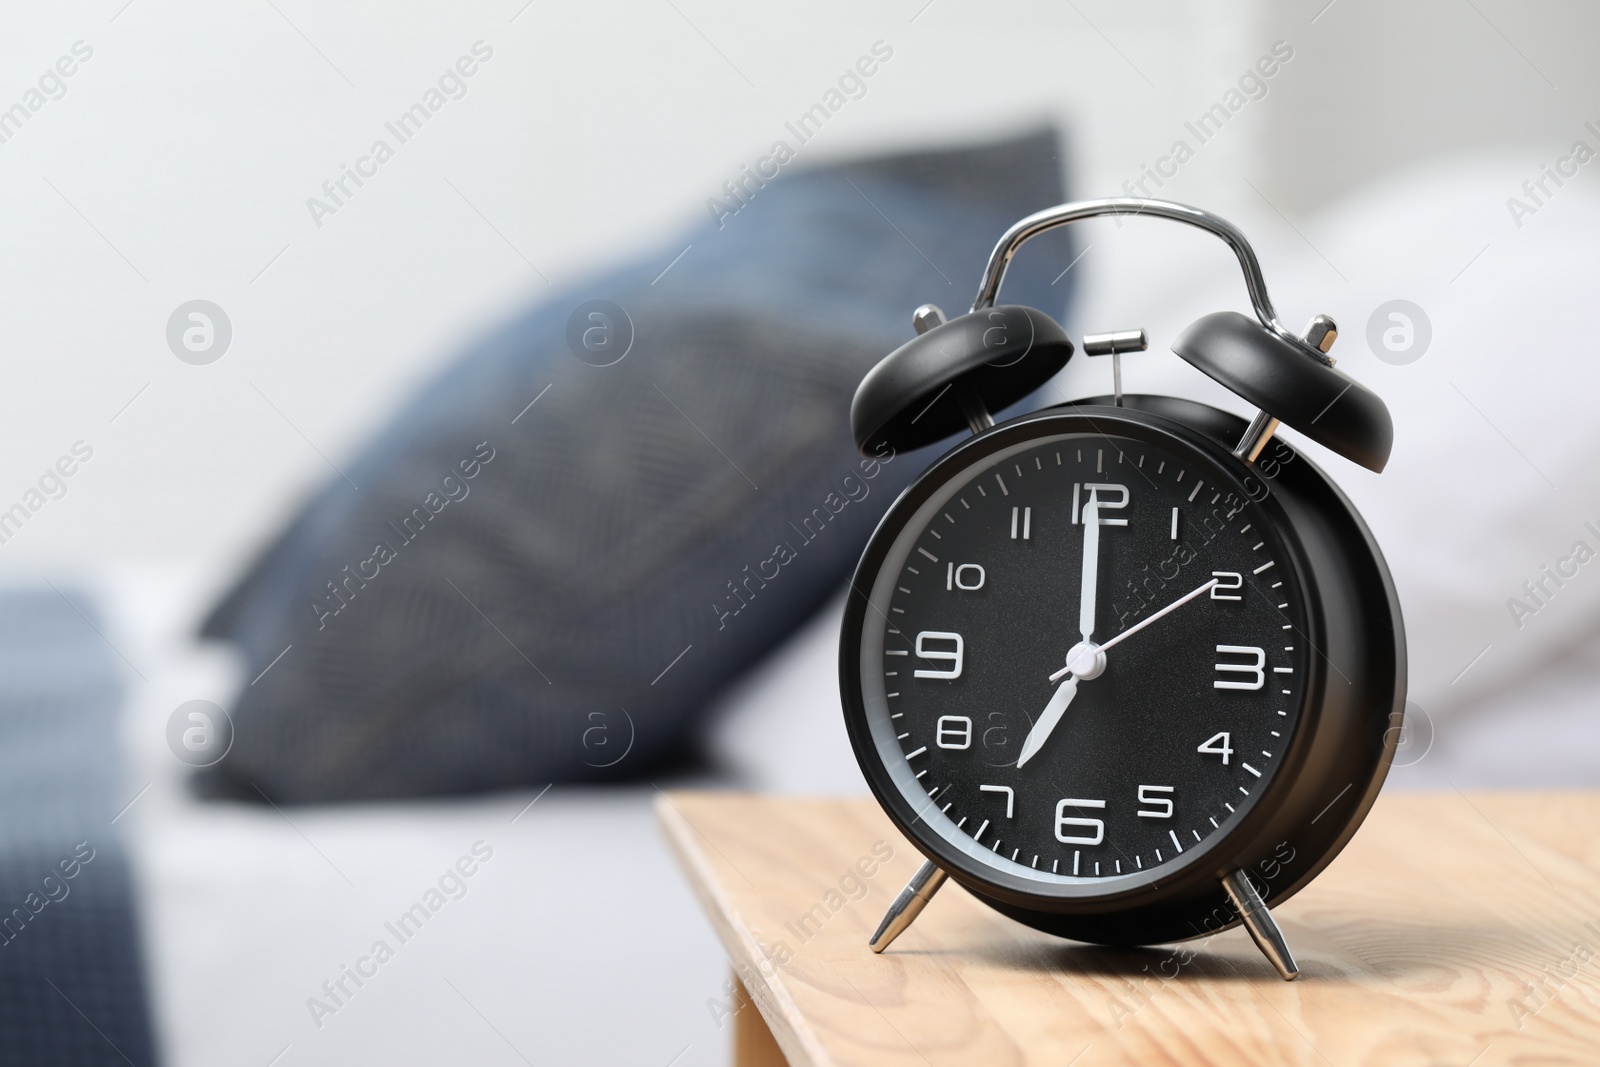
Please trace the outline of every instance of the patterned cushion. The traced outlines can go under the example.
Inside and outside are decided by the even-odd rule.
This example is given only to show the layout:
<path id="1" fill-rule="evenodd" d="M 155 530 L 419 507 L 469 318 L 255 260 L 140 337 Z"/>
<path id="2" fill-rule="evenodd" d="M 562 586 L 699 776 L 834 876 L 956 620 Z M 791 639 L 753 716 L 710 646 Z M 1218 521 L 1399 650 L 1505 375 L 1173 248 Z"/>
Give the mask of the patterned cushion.
<path id="1" fill-rule="evenodd" d="M 977 147 L 892 156 L 796 172 L 757 190 L 742 209 L 511 321 L 447 368 L 299 514 L 207 621 L 204 634 L 237 642 L 250 664 L 228 759 L 202 776 L 202 790 L 287 803 L 448 793 L 644 774 L 683 753 L 709 697 L 796 626 L 842 583 L 879 516 L 929 457 L 855 454 L 846 416 L 861 374 L 911 334 L 910 311 L 925 301 L 965 311 L 993 243 L 1016 218 L 1062 199 L 1057 141 L 1050 131 Z M 1051 234 L 1020 256 L 1004 298 L 1061 314 L 1065 285 L 1051 285 L 1071 260 L 1069 242 Z M 607 325 L 579 306 L 596 298 L 619 304 L 633 324 L 632 345 L 618 362 L 576 358 L 571 340 Z"/>

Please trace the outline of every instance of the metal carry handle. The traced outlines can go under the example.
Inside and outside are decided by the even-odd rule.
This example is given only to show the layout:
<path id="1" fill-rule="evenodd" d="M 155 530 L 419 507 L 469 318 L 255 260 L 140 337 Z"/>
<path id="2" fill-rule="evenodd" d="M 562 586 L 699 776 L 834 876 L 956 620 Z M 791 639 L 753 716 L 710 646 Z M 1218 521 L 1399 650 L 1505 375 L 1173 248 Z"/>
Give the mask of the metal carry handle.
<path id="1" fill-rule="evenodd" d="M 1168 201 L 1139 198 L 1108 198 L 1062 204 L 1036 213 L 1017 222 L 1002 236 L 990 256 L 972 310 L 977 311 L 993 305 L 1010 261 L 1023 244 L 1044 232 L 1084 219 L 1107 215 L 1153 216 L 1183 223 L 1208 231 L 1223 240 L 1234 252 L 1240 264 L 1255 313 L 1263 326 L 1319 362 L 1331 366 L 1332 359 L 1283 325 L 1278 318 L 1267 291 L 1265 280 L 1253 249 L 1240 230 L 1223 218 L 1196 207 Z"/>

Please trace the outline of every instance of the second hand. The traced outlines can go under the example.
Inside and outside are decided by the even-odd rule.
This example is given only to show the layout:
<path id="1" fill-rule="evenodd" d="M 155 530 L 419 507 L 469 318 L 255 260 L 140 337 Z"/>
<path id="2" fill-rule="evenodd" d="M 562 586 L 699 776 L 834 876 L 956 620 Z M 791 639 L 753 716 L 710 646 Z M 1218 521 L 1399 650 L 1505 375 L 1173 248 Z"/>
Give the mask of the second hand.
<path id="1" fill-rule="evenodd" d="M 1134 634 L 1209 590 L 1218 584 L 1218 578 L 1212 579 L 1138 623 L 1098 647 L 1096 651 L 1103 653 Z M 1067 674 L 1073 672 L 1070 664 L 1050 675 L 1049 680 L 1054 683 Z"/>

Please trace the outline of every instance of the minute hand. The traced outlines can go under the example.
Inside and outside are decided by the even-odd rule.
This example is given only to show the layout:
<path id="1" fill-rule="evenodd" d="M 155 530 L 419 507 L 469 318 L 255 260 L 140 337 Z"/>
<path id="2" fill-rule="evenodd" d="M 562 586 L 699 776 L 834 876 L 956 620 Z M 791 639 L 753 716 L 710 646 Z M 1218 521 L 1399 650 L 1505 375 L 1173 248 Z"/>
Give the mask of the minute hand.
<path id="1" fill-rule="evenodd" d="M 1218 584 L 1218 579 L 1213 578 L 1114 637 L 1099 647 L 1098 651 L 1103 653 L 1187 603 L 1203 594 Z M 1053 682 L 1072 671 L 1070 664 L 1051 675 L 1049 680 Z"/>
<path id="2" fill-rule="evenodd" d="M 1095 489 L 1090 488 L 1088 502 L 1083 506 L 1081 518 L 1084 528 L 1084 534 L 1080 586 L 1080 631 L 1083 644 L 1091 642 L 1095 626 L 1100 522 L 1098 518 L 1099 507 Z"/>

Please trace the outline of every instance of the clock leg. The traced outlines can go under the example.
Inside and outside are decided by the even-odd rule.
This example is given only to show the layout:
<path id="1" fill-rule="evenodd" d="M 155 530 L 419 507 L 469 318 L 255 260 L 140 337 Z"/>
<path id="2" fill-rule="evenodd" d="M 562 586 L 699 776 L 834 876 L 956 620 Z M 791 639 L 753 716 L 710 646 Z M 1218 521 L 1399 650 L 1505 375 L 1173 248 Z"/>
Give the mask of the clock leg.
<path id="1" fill-rule="evenodd" d="M 874 953 L 881 953 L 902 933 L 911 925 L 946 880 L 947 874 L 929 860 L 923 864 L 890 906 L 869 943 Z"/>
<path id="2" fill-rule="evenodd" d="M 1255 943 L 1286 981 L 1293 981 L 1299 974 L 1299 969 L 1290 951 L 1283 933 L 1245 872 L 1237 868 L 1222 879 L 1223 888 Z"/>

